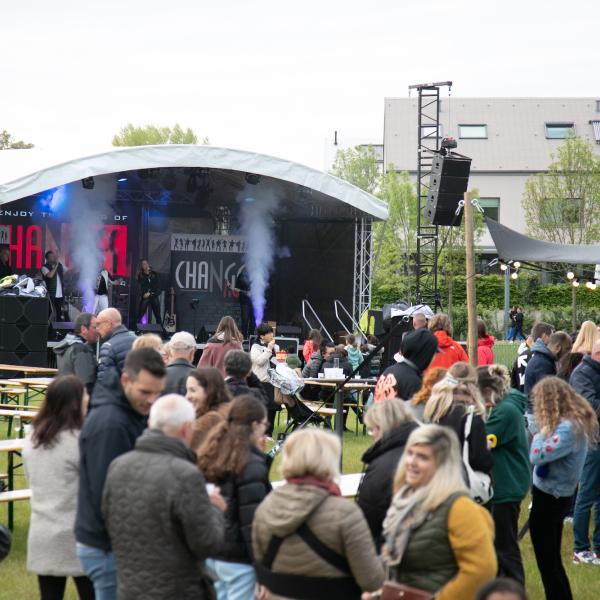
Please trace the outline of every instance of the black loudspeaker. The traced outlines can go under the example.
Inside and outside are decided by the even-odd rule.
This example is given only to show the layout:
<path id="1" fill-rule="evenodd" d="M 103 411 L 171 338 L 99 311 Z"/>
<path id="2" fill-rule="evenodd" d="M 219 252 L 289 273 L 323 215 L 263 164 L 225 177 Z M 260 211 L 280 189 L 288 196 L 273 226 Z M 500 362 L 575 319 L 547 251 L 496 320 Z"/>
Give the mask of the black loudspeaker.
<path id="1" fill-rule="evenodd" d="M 17 323 L 25 321 L 31 324 L 43 324 L 47 325 L 50 311 L 49 302 L 48 298 L 40 298 L 20 296 L 0 296 L 0 324 L 5 323 Z"/>
<path id="2" fill-rule="evenodd" d="M 462 218 L 462 210 L 456 215 L 458 204 L 463 197 L 467 189 L 471 164 L 470 158 L 449 154 L 445 156 L 436 153 L 433 159 L 432 168 L 425 210 L 425 217 L 430 223 L 435 225 L 456 226 L 460 225 Z"/>
<path id="3" fill-rule="evenodd" d="M 0 324 L 0 351 L 12 351 L 27 352 L 46 351 L 48 338 L 48 328 L 47 323 L 43 325 L 37 324 L 22 323 L 6 323 Z"/>
<path id="4" fill-rule="evenodd" d="M 0 351 L 0 363 L 14 365 L 40 367 L 47 367 L 47 351 L 21 352 L 16 352 Z"/>
<path id="5" fill-rule="evenodd" d="M 164 331 L 163 327 L 159 324 L 151 323 L 153 324 L 138 324 L 136 329 L 136 333 L 141 334 L 154 333 L 162 337 Z"/>
<path id="6" fill-rule="evenodd" d="M 398 323 L 400 323 L 391 336 L 388 338 L 384 347 L 383 364 L 383 369 L 394 363 L 394 356 L 399 350 L 403 335 L 412 329 L 412 324 L 410 318 L 402 316 L 398 317 L 392 317 L 390 329 L 394 328 Z"/>

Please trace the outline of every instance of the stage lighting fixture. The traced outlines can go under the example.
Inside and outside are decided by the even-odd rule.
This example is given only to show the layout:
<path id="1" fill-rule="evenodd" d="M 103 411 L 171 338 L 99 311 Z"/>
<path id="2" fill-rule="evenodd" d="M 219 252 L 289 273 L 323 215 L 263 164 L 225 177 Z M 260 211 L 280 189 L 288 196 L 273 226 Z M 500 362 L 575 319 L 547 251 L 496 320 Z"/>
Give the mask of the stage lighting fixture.
<path id="1" fill-rule="evenodd" d="M 457 148 L 457 142 L 455 138 L 451 137 L 446 137 L 442 139 L 441 144 L 441 148 L 449 150 Z"/>
<path id="2" fill-rule="evenodd" d="M 125 173 L 121 172 L 123 173 L 119 173 L 117 178 L 117 182 L 123 182 L 127 181 L 127 177 Z"/>
<path id="3" fill-rule="evenodd" d="M 246 173 L 245 176 L 245 180 L 248 184 L 253 185 L 257 185 L 261 180 L 261 176 L 257 174 L 250 173 Z"/>
<path id="4" fill-rule="evenodd" d="M 81 180 L 82 187 L 89 190 L 93 189 L 95 184 L 94 179 L 94 178 L 90 176 L 91 177 L 86 177 Z"/>
<path id="5" fill-rule="evenodd" d="M 187 181 L 186 188 L 187 192 L 190 193 L 195 193 L 197 189 L 197 182 L 196 175 L 192 172 L 189 176 Z"/>
<path id="6" fill-rule="evenodd" d="M 162 181 L 163 188 L 169 191 L 175 190 L 176 186 L 176 177 L 172 170 L 168 169 Z"/>
<path id="7" fill-rule="evenodd" d="M 573 280 L 575 276 L 575 274 L 571 271 L 569 271 L 566 275 L 567 279 L 569 280 Z"/>

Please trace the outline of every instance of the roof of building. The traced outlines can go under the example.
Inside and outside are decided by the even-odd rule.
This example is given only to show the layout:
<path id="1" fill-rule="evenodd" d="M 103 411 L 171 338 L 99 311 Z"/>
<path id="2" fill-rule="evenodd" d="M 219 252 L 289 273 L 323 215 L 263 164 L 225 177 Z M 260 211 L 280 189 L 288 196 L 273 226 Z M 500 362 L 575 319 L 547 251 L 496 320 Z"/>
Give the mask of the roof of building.
<path id="1" fill-rule="evenodd" d="M 113 148 L 102 152 L 81 156 L 73 156 L 72 152 L 62 156 L 58 153 L 35 149 L 25 150 L 7 150 L 0 152 L 0 205 L 85 178 L 126 171 L 174 167 L 189 167 L 215 169 L 221 172 L 237 172 L 242 183 L 246 172 L 278 180 L 288 189 L 292 184 L 313 192 L 312 201 L 318 201 L 321 197 L 325 203 L 337 200 L 377 219 L 388 219 L 388 207 L 383 201 L 353 185 L 336 177 L 290 161 L 256 153 L 202 145 L 158 145 L 148 146 Z"/>
<path id="2" fill-rule="evenodd" d="M 442 127 L 442 136 L 456 137 L 458 144 L 457 152 L 473 158 L 471 172 L 537 172 L 546 170 L 563 139 L 547 139 L 546 124 L 573 123 L 575 134 L 591 143 L 596 153 L 600 154 L 600 129 L 594 126 L 594 121 L 600 121 L 600 101 L 595 98 L 469 98 L 445 97 L 441 95 L 441 107 L 440 120 Z M 417 159 L 417 96 L 409 98 L 385 98 L 384 150 L 386 164 L 393 163 L 398 171 L 415 171 Z M 486 125 L 486 139 L 460 139 L 458 125 Z"/>

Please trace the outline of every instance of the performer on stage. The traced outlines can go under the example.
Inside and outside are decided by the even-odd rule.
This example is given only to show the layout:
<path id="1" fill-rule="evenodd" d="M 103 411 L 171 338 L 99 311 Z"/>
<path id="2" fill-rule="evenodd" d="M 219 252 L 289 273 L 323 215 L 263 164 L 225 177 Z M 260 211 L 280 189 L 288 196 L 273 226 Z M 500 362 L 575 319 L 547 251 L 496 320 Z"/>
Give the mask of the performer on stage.
<path id="1" fill-rule="evenodd" d="M 99 312 L 109 307 L 108 289 L 110 284 L 116 283 L 116 280 L 114 280 L 106 269 L 102 269 L 97 277 L 95 295 L 94 301 L 93 314 L 98 315 Z"/>
<path id="2" fill-rule="evenodd" d="M 52 303 L 55 313 L 55 321 L 64 321 L 63 311 L 64 289 L 63 281 L 64 274 L 69 270 L 58 259 L 58 255 L 54 252 L 50 250 L 45 253 L 46 263 L 42 266 L 41 270 L 48 292 L 49 297 Z"/>
<path id="3" fill-rule="evenodd" d="M 250 285 L 245 268 L 237 278 L 236 283 L 236 288 L 238 291 L 239 296 L 238 297 L 240 306 L 241 318 L 240 329 L 244 339 L 248 339 L 251 333 L 253 333 L 256 325 L 255 325 L 253 308 L 250 296 Z"/>
<path id="4" fill-rule="evenodd" d="M 10 252 L 8 246 L 2 246 L 0 249 L 0 280 L 4 278 L 13 274 L 13 270 L 9 263 L 9 258 Z"/>
<path id="5" fill-rule="evenodd" d="M 140 322 L 149 305 L 153 311 L 157 323 L 162 325 L 162 321 L 160 313 L 160 307 L 158 297 L 161 291 L 159 286 L 158 275 L 151 267 L 148 261 L 144 259 L 139 264 L 137 275 L 137 279 L 140 289 L 141 299 L 136 323 Z"/>

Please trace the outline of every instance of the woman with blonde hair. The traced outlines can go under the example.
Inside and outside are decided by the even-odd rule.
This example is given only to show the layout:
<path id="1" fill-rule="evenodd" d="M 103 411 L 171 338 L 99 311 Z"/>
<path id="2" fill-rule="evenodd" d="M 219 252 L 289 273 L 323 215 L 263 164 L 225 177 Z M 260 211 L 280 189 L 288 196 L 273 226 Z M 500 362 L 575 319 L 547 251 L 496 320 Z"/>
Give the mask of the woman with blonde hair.
<path id="1" fill-rule="evenodd" d="M 224 378 L 226 375 L 224 365 L 224 359 L 226 354 L 231 350 L 242 350 L 243 335 L 239 330 L 234 320 L 231 316 L 224 316 L 220 321 L 213 336 L 209 338 L 198 363 L 198 367 L 213 367 L 218 369 Z"/>
<path id="2" fill-rule="evenodd" d="M 382 556 L 390 574 L 396 582 L 428 592 L 438 600 L 473 599 L 479 587 L 496 576 L 496 559 L 493 544 L 493 525 L 489 513 L 470 499 L 463 477 L 463 470 L 459 447 L 455 434 L 447 428 L 435 425 L 426 425 L 413 431 L 408 440 L 394 479 L 394 495 L 383 525 L 385 541 Z"/>
<path id="3" fill-rule="evenodd" d="M 367 523 L 356 504 L 342 497 L 338 486 L 341 446 L 339 438 L 333 434 L 314 428 L 307 428 L 295 432 L 288 437 L 283 447 L 281 470 L 286 483 L 269 494 L 256 511 L 252 528 L 252 540 L 257 578 L 262 587 L 260 598 L 310 598 L 316 600 L 329 600 L 333 598 L 359 599 L 361 590 L 373 591 L 380 587 L 384 578 L 383 569 L 377 557 Z"/>
<path id="4" fill-rule="evenodd" d="M 532 506 L 530 514 L 530 532 L 537 563 L 548 600 L 570 600 L 572 596 L 568 578 L 561 560 L 561 543 L 564 518 L 568 513 L 575 490 L 581 476 L 588 448 L 596 444 L 598 437 L 598 418 L 588 401 L 574 391 L 567 383 L 554 375 L 540 380 L 532 390 L 535 423 L 538 429 L 531 444 L 530 459 L 534 467 L 532 493 Z"/>
<path id="5" fill-rule="evenodd" d="M 156 334 L 151 333 L 147 333 L 140 336 L 135 339 L 132 346 L 133 350 L 147 347 L 152 348 L 159 351 L 163 343 L 161 337 Z"/>
<path id="6" fill-rule="evenodd" d="M 462 449 L 465 439 L 465 428 L 469 414 L 472 410 L 473 416 L 470 432 L 468 438 L 469 464 L 473 470 L 490 474 L 492 467 L 492 458 L 488 449 L 485 428 L 485 407 L 482 401 L 480 393 L 477 387 L 477 377 L 475 369 L 465 363 L 457 363 L 449 371 L 445 378 L 434 386 L 424 411 L 424 422 L 429 423 L 443 425 L 451 428 L 456 433 Z"/>
<path id="7" fill-rule="evenodd" d="M 365 414 L 364 422 L 374 439 L 373 445 L 366 450 L 361 459 L 366 467 L 357 495 L 357 502 L 366 518 L 377 547 L 381 545 L 382 524 L 392 496 L 392 481 L 399 461 L 403 453 L 409 434 L 419 426 L 413 417 L 408 404 L 397 398 L 376 402 Z"/>
<path id="8" fill-rule="evenodd" d="M 594 343 L 600 338 L 600 334 L 596 325 L 594 322 L 588 320 L 583 322 L 573 345 L 572 352 L 577 352 L 587 354 L 591 354 Z"/>

